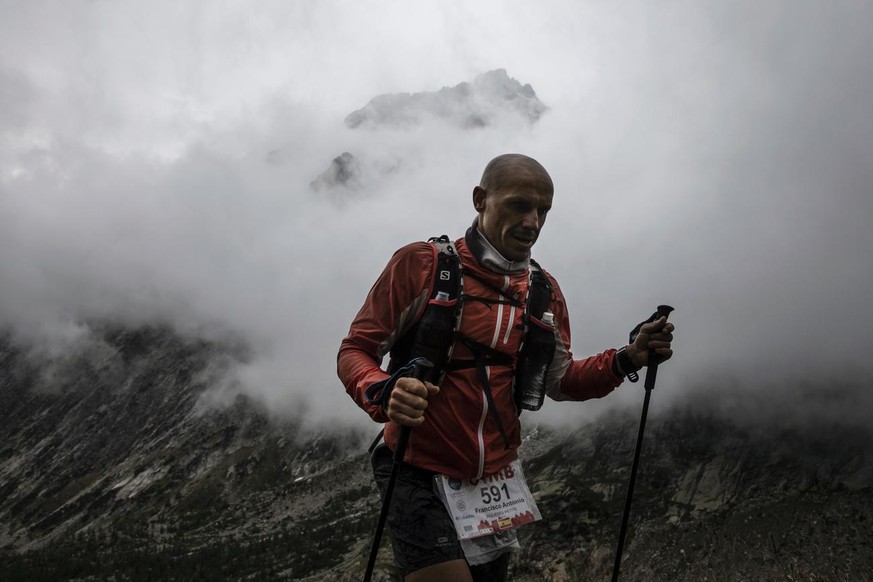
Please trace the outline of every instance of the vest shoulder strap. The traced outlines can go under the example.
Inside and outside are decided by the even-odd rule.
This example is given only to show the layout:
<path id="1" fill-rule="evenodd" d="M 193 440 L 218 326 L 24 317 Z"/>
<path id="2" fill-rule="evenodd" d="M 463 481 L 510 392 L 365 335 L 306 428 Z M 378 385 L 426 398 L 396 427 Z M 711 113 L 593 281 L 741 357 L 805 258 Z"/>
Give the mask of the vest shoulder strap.
<path id="1" fill-rule="evenodd" d="M 437 262 L 435 270 L 435 278 L 431 295 L 431 300 L 439 298 L 443 300 L 454 301 L 460 298 L 462 290 L 462 279 L 460 259 L 452 241 L 445 235 L 430 238 L 428 242 L 436 247 L 437 257 Z"/>
<path id="2" fill-rule="evenodd" d="M 543 315 L 548 309 L 553 297 L 554 292 L 552 284 L 542 267 L 535 261 L 531 258 L 530 262 L 531 268 L 531 286 L 528 296 L 528 304 L 526 310 L 526 317 L 532 316 L 542 320 Z"/>

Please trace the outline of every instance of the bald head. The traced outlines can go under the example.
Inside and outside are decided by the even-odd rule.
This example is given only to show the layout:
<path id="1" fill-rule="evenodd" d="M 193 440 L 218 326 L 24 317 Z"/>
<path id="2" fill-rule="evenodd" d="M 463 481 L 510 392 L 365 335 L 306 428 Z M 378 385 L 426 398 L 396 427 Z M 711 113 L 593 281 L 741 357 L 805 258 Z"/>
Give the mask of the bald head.
<path id="1" fill-rule="evenodd" d="M 495 158 L 488 163 L 482 176 L 480 184 L 473 189 L 473 203 L 478 215 L 478 230 L 504 258 L 515 262 L 529 258 L 531 248 L 536 241 L 552 204 L 553 192 L 553 183 L 546 169 L 534 159 L 521 154 L 505 154 Z"/>
<path id="2" fill-rule="evenodd" d="M 517 186 L 524 185 L 552 194 L 554 190 L 552 181 L 547 171 L 537 160 L 523 154 L 512 153 L 501 155 L 493 159 L 487 164 L 480 181 L 480 187 L 488 191 L 495 191 L 510 186 Z"/>

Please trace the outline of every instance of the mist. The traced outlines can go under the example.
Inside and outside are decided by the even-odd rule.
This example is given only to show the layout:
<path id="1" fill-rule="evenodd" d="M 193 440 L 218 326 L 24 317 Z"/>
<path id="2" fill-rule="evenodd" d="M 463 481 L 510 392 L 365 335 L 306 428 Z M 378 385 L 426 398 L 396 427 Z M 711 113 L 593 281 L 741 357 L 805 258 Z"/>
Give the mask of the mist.
<path id="1" fill-rule="evenodd" d="M 0 10 L 0 325 L 50 355 L 89 338 L 89 322 L 164 323 L 184 333 L 242 340 L 251 350 L 221 389 L 249 394 L 271 407 L 320 421 L 366 422 L 335 376 L 336 350 L 371 285 L 396 247 L 435 235 L 461 236 L 474 217 L 470 194 L 486 163 L 497 154 L 522 151 L 547 167 L 556 185 L 555 203 L 533 256 L 557 278 L 568 300 L 576 357 L 626 344 L 628 331 L 663 302 L 675 306 L 676 356 L 659 374 L 659 406 L 718 385 L 779 388 L 773 398 L 784 399 L 796 382 L 826 386 L 868 376 L 873 366 L 862 350 L 873 323 L 867 291 L 872 280 L 870 218 L 873 214 L 873 111 L 870 107 L 873 43 L 866 29 L 873 7 L 850 2 L 623 3 L 575 2 L 515 3 L 282 2 L 245 3 L 3 2 Z M 342 120 L 378 94 L 435 91 L 498 68 L 532 89 L 549 109 L 535 124 L 510 117 L 487 127 L 465 129 L 433 119 L 402 128 L 348 128 Z M 325 193 L 309 184 L 346 150 L 366 169 L 354 185 Z M 545 406 L 542 419 L 565 420 L 641 397 L 624 386 L 602 403 Z"/>

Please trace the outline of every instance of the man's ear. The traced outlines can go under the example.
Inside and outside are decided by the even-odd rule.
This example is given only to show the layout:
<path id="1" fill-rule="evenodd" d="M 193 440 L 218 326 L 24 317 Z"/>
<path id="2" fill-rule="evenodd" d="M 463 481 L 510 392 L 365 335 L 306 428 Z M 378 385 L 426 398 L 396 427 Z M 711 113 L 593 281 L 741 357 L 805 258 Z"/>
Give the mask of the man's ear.
<path id="1" fill-rule="evenodd" d="M 472 194 L 474 209 L 479 213 L 484 212 L 486 204 L 486 197 L 487 191 L 480 186 L 476 186 L 473 190 Z"/>

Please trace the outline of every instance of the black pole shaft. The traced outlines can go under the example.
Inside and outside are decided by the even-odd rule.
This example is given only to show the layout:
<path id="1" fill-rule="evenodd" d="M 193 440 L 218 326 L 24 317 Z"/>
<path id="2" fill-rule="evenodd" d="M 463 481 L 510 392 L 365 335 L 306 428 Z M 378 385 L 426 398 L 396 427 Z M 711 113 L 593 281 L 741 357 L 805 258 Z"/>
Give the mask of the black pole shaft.
<path id="1" fill-rule="evenodd" d="M 377 557 L 382 535 L 390 508 L 390 502 L 403 455 L 408 442 L 411 431 L 410 427 L 404 426 L 403 425 L 394 454 L 394 461 L 382 505 L 380 515 L 371 548 L 367 567 L 364 578 L 364 582 L 370 582 Z"/>
<path id="2" fill-rule="evenodd" d="M 646 389 L 636 446 L 628 487 L 626 500 L 618 542 L 612 578 L 613 582 L 618 580 L 623 549 L 626 537 L 636 477 L 640 458 L 651 391 L 650 389 Z"/>
<path id="3" fill-rule="evenodd" d="M 386 489 L 376 529 L 364 578 L 364 582 L 370 582 L 374 570 L 382 535 L 390 508 L 390 502 L 397 477 L 411 434 L 411 427 L 402 426 L 394 452 L 392 469 Z M 427 360 L 421 360 L 417 363 L 413 377 L 421 380 L 427 372 L 434 366 Z"/>
<path id="4" fill-rule="evenodd" d="M 622 522 L 618 542 L 612 577 L 612 582 L 617 582 L 619 576 L 622 554 L 627 532 L 635 482 L 638 469 L 651 393 L 654 388 L 657 375 L 658 359 L 654 352 L 650 351 L 648 359 L 646 375 L 644 382 L 645 394 L 634 457 L 631 470 Z M 657 311 L 658 317 L 669 315 L 673 308 L 666 305 L 659 305 Z"/>

